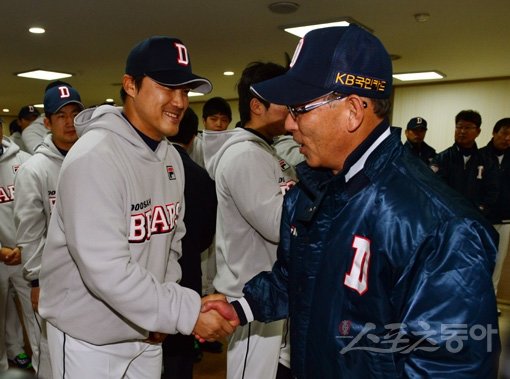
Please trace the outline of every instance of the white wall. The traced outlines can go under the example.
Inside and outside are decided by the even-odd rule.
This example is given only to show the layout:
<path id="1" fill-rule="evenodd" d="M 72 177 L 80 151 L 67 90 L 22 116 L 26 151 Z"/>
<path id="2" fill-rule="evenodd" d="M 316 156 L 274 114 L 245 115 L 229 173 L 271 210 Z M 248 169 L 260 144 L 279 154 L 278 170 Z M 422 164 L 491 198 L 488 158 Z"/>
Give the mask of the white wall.
<path id="1" fill-rule="evenodd" d="M 455 115 L 462 110 L 472 109 L 478 111 L 482 117 L 481 132 L 476 142 L 479 147 L 485 146 L 491 138 L 493 126 L 499 119 L 510 116 L 510 78 L 500 79 L 438 84 L 419 85 L 395 87 L 394 91 L 392 125 L 405 128 L 410 118 L 418 116 L 422 117 L 428 122 L 428 131 L 425 140 L 439 152 L 445 149 L 453 144 L 453 140 L 455 121 Z M 404 132 L 401 137 L 405 140 Z"/>

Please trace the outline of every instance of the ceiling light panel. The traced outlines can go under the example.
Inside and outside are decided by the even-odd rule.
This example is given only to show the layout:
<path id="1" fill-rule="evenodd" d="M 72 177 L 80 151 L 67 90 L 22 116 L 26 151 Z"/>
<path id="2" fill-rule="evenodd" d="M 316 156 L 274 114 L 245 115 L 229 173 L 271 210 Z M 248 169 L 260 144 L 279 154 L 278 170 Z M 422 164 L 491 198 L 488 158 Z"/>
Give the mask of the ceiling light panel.
<path id="1" fill-rule="evenodd" d="M 42 70 L 31 70 L 33 71 L 24 72 L 16 74 L 16 75 L 20 77 L 36 79 L 45 80 L 54 80 L 71 77 L 72 75 L 73 74 L 57 72 Z"/>
<path id="2" fill-rule="evenodd" d="M 429 80 L 433 80 L 442 79 L 447 76 L 437 71 L 428 71 L 426 72 L 403 73 L 397 73 L 392 76 L 396 79 L 397 79 L 401 81 L 410 81 Z"/>

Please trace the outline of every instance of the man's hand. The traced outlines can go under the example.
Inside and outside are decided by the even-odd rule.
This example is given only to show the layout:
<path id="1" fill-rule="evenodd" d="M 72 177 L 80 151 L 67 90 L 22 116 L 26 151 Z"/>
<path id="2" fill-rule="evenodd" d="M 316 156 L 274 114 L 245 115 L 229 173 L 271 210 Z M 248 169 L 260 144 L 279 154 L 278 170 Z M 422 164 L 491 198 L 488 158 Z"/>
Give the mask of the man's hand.
<path id="1" fill-rule="evenodd" d="M 235 328 L 240 324 L 239 318 L 233 306 L 225 300 L 212 300 L 208 301 L 203 301 L 202 306 L 201 312 L 207 312 L 211 310 L 214 310 L 220 314 L 224 319 L 228 320 L 231 325 Z"/>
<path id="2" fill-rule="evenodd" d="M 236 322 L 237 316 L 234 310 L 235 318 L 228 311 L 222 310 L 225 314 L 232 318 L 232 319 L 224 317 L 214 309 L 210 308 L 211 309 L 205 312 L 202 310 L 195 326 L 193 330 L 193 333 L 197 339 L 201 342 L 209 341 L 210 342 L 226 337 L 228 335 L 232 334 L 235 329 L 239 324 L 238 319 Z M 216 301 L 227 307 L 231 307 L 227 302 L 220 300 Z M 218 305 L 218 309 L 222 309 L 222 307 Z"/>
<path id="3" fill-rule="evenodd" d="M 38 312 L 38 306 L 40 290 L 40 287 L 32 287 L 31 290 L 31 301 L 32 307 L 34 311 Z"/>
<path id="4" fill-rule="evenodd" d="M 4 264 L 9 265 L 17 265 L 21 263 L 21 250 L 17 247 L 13 249 L 12 249 L 8 247 L 4 247 L 0 248 L 0 259 Z"/>

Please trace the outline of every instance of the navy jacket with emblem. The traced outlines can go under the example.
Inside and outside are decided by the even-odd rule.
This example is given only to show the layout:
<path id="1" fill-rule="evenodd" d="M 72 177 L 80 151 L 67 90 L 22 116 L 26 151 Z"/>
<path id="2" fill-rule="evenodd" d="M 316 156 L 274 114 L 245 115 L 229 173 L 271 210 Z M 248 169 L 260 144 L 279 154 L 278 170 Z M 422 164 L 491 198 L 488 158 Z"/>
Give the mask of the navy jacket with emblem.
<path id="1" fill-rule="evenodd" d="M 475 208 L 441 181 L 425 166 L 402 147 L 398 131 L 389 132 L 387 123 L 382 123 L 368 140 L 349 157 L 342 172 L 335 176 L 329 170 L 313 169 L 304 164 L 298 165 L 299 183 L 285 196 L 278 259 L 271 272 L 258 273 L 244 288 L 245 297 L 256 320 L 270 321 L 290 316 L 292 353 L 291 364 L 293 373 L 298 379 L 331 378 L 445 378 L 496 378 L 500 346 L 496 302 L 491 280 L 497 247 L 497 234 Z M 348 176 L 354 167 L 360 170 L 352 177 Z M 485 330 L 489 334 L 479 339 Z"/>

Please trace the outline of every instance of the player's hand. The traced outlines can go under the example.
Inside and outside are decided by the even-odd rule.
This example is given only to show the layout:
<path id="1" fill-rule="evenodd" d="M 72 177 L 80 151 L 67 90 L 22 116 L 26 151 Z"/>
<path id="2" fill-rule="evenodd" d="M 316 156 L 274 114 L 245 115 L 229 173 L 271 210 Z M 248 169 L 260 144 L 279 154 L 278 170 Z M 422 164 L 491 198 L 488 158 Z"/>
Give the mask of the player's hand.
<path id="1" fill-rule="evenodd" d="M 193 334 L 201 343 L 206 341 L 211 342 L 225 337 L 228 335 L 232 334 L 236 327 L 239 323 L 226 319 L 215 310 L 212 308 L 206 312 L 202 311 L 201 312 L 193 330 Z M 222 301 L 217 301 L 227 306 L 231 305 Z"/>
<path id="2" fill-rule="evenodd" d="M 17 265 L 21 263 L 21 250 L 17 247 L 13 249 L 12 249 L 8 247 L 4 247 L 0 248 L 0 259 L 4 264 L 9 265 Z"/>
<path id="3" fill-rule="evenodd" d="M 240 321 L 234 307 L 229 303 L 225 300 L 210 300 L 202 303 L 202 307 L 201 312 L 207 312 L 211 310 L 214 310 L 220 314 L 224 319 L 228 320 L 231 325 L 235 328 L 240 324 Z"/>
<path id="4" fill-rule="evenodd" d="M 152 344 L 157 344 L 162 343 L 167 336 L 167 334 L 163 333 L 155 332 L 151 332 L 150 331 L 149 336 L 144 342 Z"/>
<path id="5" fill-rule="evenodd" d="M 32 287 L 31 290 L 31 301 L 32 307 L 34 311 L 38 312 L 38 306 L 40 291 L 40 287 Z"/>
<path id="6" fill-rule="evenodd" d="M 207 295 L 203 297 L 202 296 L 201 302 L 202 300 L 202 305 L 208 301 L 220 300 L 221 301 L 227 302 L 226 296 L 224 294 L 216 293 L 214 294 Z"/>

